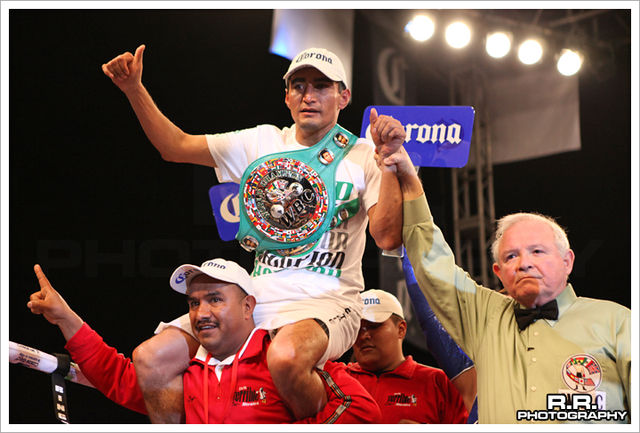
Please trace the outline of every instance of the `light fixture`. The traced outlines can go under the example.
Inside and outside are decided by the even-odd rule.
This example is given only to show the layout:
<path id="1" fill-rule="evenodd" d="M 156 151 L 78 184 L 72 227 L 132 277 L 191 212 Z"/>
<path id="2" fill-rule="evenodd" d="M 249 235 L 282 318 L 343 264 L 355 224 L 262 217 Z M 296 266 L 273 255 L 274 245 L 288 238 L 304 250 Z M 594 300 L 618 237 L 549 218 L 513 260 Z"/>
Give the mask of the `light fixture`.
<path id="1" fill-rule="evenodd" d="M 579 71 L 582 65 L 583 61 L 583 56 L 579 52 L 568 49 L 563 49 L 558 59 L 557 64 L 557 69 L 562 75 L 569 76 L 573 75 Z"/>
<path id="2" fill-rule="evenodd" d="M 511 48 L 511 42 L 512 38 L 511 35 L 501 31 L 497 31 L 489 34 L 486 39 L 485 47 L 487 52 L 491 57 L 496 58 L 501 58 L 507 55 Z"/>
<path id="3" fill-rule="evenodd" d="M 446 29 L 445 34 L 445 38 L 448 44 L 452 47 L 458 49 L 465 47 L 470 41 L 471 37 L 471 29 L 464 23 L 460 21 L 450 24 Z"/>
<path id="4" fill-rule="evenodd" d="M 520 44 L 518 51 L 518 57 L 521 62 L 527 65 L 531 65 L 537 63 L 541 58 L 543 53 L 543 49 L 541 43 L 534 39 L 529 39 Z"/>
<path id="5" fill-rule="evenodd" d="M 422 42 L 428 40 L 433 34 L 435 29 L 435 25 L 432 19 L 425 15 L 416 15 L 413 19 L 406 24 L 405 28 L 405 32 L 407 32 L 416 40 Z"/>

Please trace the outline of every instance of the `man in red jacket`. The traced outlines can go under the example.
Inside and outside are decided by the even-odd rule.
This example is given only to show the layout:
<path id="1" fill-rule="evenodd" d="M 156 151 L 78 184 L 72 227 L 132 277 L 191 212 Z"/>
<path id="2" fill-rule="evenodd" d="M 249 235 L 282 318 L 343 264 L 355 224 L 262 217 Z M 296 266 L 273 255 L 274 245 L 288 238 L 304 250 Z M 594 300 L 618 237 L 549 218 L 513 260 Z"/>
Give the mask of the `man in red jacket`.
<path id="1" fill-rule="evenodd" d="M 255 328 L 252 314 L 256 303 L 251 278 L 246 271 L 235 263 L 221 259 L 205 261 L 202 266 L 184 265 L 176 269 L 170 280 L 172 288 L 187 295 L 190 320 L 194 334 L 202 344 L 186 371 L 178 378 L 184 384 L 182 417 L 175 422 L 198 423 L 289 423 L 296 419 L 277 391 L 268 370 L 266 354 L 271 339 L 266 331 Z M 66 348 L 85 375 L 95 387 L 112 400 L 130 409 L 146 413 L 146 408 L 138 382 L 133 363 L 111 347 L 76 314 L 53 287 L 37 264 L 34 268 L 41 290 L 32 294 L 27 306 L 35 314 L 43 314 L 48 321 L 59 326 L 67 342 Z M 328 403 L 316 416 L 303 419 L 303 423 L 363 423 L 380 421 L 380 411 L 370 395 L 349 375 L 341 364 L 328 362 L 324 371 L 318 371 L 327 393 Z"/>
<path id="2" fill-rule="evenodd" d="M 377 402 L 382 413 L 382 423 L 466 423 L 468 413 L 459 392 L 442 370 L 417 363 L 409 356 L 405 357 L 402 348 L 402 342 L 406 334 L 407 326 L 401 305 L 395 296 L 382 290 L 367 290 L 361 294 L 364 305 L 361 327 L 356 342 L 353 347 L 353 354 L 357 362 L 348 364 L 349 371 L 369 392 Z"/>

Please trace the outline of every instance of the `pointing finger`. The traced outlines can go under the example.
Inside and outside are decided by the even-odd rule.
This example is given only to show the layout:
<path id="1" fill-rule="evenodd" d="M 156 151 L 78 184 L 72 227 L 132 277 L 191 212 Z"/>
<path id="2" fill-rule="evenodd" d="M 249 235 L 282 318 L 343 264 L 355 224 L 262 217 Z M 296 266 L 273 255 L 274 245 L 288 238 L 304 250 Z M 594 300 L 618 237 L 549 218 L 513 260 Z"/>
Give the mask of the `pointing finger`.
<path id="1" fill-rule="evenodd" d="M 34 264 L 34 271 L 38 279 L 39 284 L 41 289 L 45 289 L 51 287 L 50 283 L 41 268 L 40 265 L 36 264 L 35 266 Z"/>

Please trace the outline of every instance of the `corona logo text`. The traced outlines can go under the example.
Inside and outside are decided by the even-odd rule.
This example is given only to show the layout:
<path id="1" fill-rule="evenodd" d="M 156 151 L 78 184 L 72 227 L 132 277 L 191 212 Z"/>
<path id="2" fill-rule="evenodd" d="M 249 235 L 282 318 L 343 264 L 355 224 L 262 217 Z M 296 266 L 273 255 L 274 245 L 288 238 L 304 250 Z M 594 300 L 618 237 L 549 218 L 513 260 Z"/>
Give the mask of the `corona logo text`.
<path id="1" fill-rule="evenodd" d="M 458 145 L 462 140 L 461 133 L 461 127 L 459 124 L 455 123 L 448 125 L 442 123 L 430 125 L 426 124 L 419 125 L 415 123 L 411 123 L 404 125 L 406 133 L 405 143 L 414 140 L 423 143 L 429 142 L 442 144 L 447 142 Z"/>

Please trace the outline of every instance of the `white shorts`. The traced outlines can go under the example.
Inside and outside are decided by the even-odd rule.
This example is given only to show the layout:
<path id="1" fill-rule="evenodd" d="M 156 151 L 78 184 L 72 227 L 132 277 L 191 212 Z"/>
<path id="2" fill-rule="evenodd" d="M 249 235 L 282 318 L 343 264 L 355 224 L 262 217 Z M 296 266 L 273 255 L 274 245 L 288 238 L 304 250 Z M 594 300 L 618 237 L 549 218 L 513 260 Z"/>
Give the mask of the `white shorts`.
<path id="1" fill-rule="evenodd" d="M 335 299 L 309 299 L 285 302 L 273 302 L 262 304 L 257 304 L 254 313 L 254 319 L 257 327 L 271 331 L 275 330 L 285 325 L 307 319 L 318 319 L 326 325 L 329 335 L 329 340 L 327 349 L 317 364 L 317 368 L 322 368 L 327 360 L 335 360 L 344 354 L 355 342 L 360 326 L 362 307 L 362 302 L 358 292 L 356 302 L 337 304 Z M 192 330 L 189 315 L 186 314 L 168 323 L 161 322 L 155 330 L 156 335 L 169 326 L 177 327 L 195 337 Z"/>

